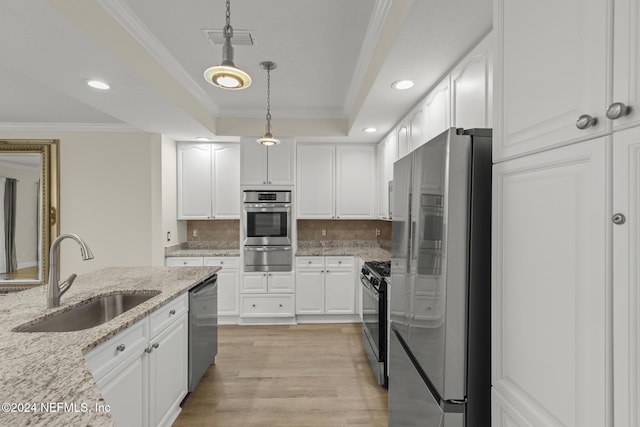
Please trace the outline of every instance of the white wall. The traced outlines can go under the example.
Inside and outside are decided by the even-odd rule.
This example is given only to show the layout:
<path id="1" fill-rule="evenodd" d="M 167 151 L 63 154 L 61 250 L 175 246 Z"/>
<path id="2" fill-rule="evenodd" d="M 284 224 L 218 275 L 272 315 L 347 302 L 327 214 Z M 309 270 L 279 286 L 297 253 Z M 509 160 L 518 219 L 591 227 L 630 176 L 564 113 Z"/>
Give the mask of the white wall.
<path id="1" fill-rule="evenodd" d="M 61 233 L 77 233 L 89 244 L 95 256 L 94 260 L 82 262 L 78 245 L 71 241 L 64 241 L 61 246 L 61 277 L 65 278 L 72 273 L 83 273 L 109 266 L 133 266 L 162 265 L 164 261 L 163 247 L 159 243 L 164 235 L 160 227 L 164 226 L 162 216 L 164 208 L 162 194 L 163 179 L 161 162 L 164 145 L 161 135 L 141 132 L 78 132 L 42 131 L 34 132 L 2 131 L 0 138 L 9 139 L 20 139 L 35 138 L 60 140 L 60 207 L 59 212 Z"/>

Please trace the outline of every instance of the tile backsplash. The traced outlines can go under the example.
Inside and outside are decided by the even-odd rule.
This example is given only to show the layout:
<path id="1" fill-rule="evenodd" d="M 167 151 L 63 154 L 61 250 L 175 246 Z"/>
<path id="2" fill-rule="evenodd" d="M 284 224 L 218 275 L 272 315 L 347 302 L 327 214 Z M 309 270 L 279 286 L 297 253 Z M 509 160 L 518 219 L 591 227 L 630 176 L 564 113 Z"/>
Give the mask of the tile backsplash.
<path id="1" fill-rule="evenodd" d="M 297 220 L 298 241 L 348 240 L 366 240 L 377 241 L 382 246 L 390 245 L 391 237 L 391 222 L 379 220 Z M 381 231 L 378 237 L 376 230 Z"/>
<path id="2" fill-rule="evenodd" d="M 235 246 L 239 246 L 240 232 L 240 220 L 191 220 L 187 222 L 187 242 L 206 242 L 210 241 L 227 242 L 235 242 Z M 194 237 L 194 230 L 196 235 Z"/>

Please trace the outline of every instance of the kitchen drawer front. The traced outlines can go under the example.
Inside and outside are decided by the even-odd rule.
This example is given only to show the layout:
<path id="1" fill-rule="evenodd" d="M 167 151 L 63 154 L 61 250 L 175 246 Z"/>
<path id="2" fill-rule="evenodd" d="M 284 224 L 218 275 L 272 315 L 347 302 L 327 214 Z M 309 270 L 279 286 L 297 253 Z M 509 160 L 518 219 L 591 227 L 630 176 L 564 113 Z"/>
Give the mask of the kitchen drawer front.
<path id="1" fill-rule="evenodd" d="M 354 257 L 350 256 L 326 256 L 325 259 L 326 268 L 329 269 L 344 268 L 349 269 L 353 268 L 354 264 Z"/>
<path id="2" fill-rule="evenodd" d="M 149 318 L 147 317 L 130 326 L 100 345 L 93 349 L 85 355 L 85 359 L 93 374 L 97 382 L 101 379 L 119 364 L 127 359 L 135 352 L 142 351 L 148 341 Z"/>
<path id="3" fill-rule="evenodd" d="M 242 316 L 249 317 L 294 317 L 295 295 L 241 295 Z"/>
<path id="4" fill-rule="evenodd" d="M 203 257 L 167 257 L 165 261 L 167 267 L 188 266 L 203 266 Z"/>
<path id="5" fill-rule="evenodd" d="M 175 321 L 179 319 L 182 314 L 188 312 L 188 308 L 189 302 L 188 297 L 188 293 L 184 293 L 161 308 L 151 313 L 150 320 L 150 338 L 154 337 Z"/>
<path id="6" fill-rule="evenodd" d="M 219 266 L 223 268 L 239 268 L 239 257 L 204 257 L 204 266 Z"/>
<path id="7" fill-rule="evenodd" d="M 322 270 L 324 267 L 324 257 L 320 256 L 313 257 L 296 257 L 296 269 L 315 269 Z"/>

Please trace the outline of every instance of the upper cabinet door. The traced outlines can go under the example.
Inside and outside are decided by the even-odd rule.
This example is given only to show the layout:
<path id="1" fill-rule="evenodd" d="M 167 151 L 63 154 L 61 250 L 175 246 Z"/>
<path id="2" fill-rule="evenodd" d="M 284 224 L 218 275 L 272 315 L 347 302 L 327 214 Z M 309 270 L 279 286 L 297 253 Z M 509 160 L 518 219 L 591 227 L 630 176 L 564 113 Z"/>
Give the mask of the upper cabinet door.
<path id="1" fill-rule="evenodd" d="M 335 159 L 335 145 L 300 145 L 297 151 L 298 166 L 297 181 L 297 217 L 309 219 L 330 219 L 335 216 L 334 193 Z"/>
<path id="2" fill-rule="evenodd" d="M 267 184 L 267 148 L 255 142 L 255 139 L 247 138 L 242 138 L 241 143 L 241 184 L 246 185 L 262 185 Z"/>
<path id="3" fill-rule="evenodd" d="M 491 114 L 492 108 L 492 58 L 491 45 L 492 39 L 491 35 L 485 38 L 465 59 L 458 64 L 451 74 L 452 116 L 452 126 L 465 129 L 476 128 L 492 128 L 492 120 Z"/>
<path id="4" fill-rule="evenodd" d="M 616 0 L 614 11 L 614 74 L 612 103 L 622 103 L 631 108 L 628 114 L 613 120 L 614 129 L 640 125 L 640 76 L 640 33 L 638 29 L 640 25 L 640 2 L 636 0 Z"/>
<path id="5" fill-rule="evenodd" d="M 448 74 L 425 99 L 424 108 L 424 116 L 426 122 L 424 126 L 425 132 L 425 139 L 422 143 L 426 142 L 438 135 L 450 127 L 450 85 Z M 417 146 L 413 146 L 414 150 Z"/>
<path id="6" fill-rule="evenodd" d="M 178 197 L 178 219 L 207 219 L 211 217 L 212 203 L 212 180 L 211 169 L 212 163 L 211 148 L 210 144 L 181 143 L 177 145 L 177 179 L 178 189 L 177 193 Z"/>
<path id="7" fill-rule="evenodd" d="M 609 121 L 603 117 L 610 96 L 607 92 L 608 60 L 608 47 L 607 18 L 610 14 L 610 2 L 601 0 L 563 0 L 517 1 L 496 0 L 494 8 L 494 25 L 497 42 L 495 73 L 495 135 L 493 159 L 497 161 L 590 138 L 606 133 Z M 596 123 L 590 122 L 587 116 L 598 119 Z"/>
<path id="8" fill-rule="evenodd" d="M 375 218 L 376 197 L 375 192 L 375 146 L 367 145 L 356 146 L 352 145 L 338 145 L 336 149 L 337 166 L 336 183 L 336 218 L 343 219 L 371 219 Z"/>
<path id="9" fill-rule="evenodd" d="M 276 185 L 293 185 L 295 178 L 295 144 L 293 140 L 281 139 L 281 144 L 267 148 L 267 160 L 268 164 L 267 168 L 268 172 L 267 180 L 267 184 Z"/>
<path id="10" fill-rule="evenodd" d="M 223 219 L 229 218 L 236 219 L 240 218 L 240 145 L 236 143 L 213 144 L 213 177 L 214 199 L 212 217 Z"/>

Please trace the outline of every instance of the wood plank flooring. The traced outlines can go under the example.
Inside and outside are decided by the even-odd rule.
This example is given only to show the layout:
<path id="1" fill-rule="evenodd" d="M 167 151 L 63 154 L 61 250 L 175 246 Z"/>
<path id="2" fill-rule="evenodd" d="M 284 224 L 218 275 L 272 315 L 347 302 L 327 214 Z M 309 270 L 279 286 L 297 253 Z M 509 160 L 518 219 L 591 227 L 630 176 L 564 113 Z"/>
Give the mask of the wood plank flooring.
<path id="1" fill-rule="evenodd" d="M 349 426 L 387 427 L 387 390 L 376 384 L 361 342 L 361 324 L 310 324 L 290 326 L 219 326 L 219 347 L 215 365 L 211 365 L 195 391 L 183 403 L 182 410 L 173 427 L 208 426 L 228 427 L 239 426 L 283 427 L 296 426 L 322 427 Z"/>

